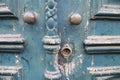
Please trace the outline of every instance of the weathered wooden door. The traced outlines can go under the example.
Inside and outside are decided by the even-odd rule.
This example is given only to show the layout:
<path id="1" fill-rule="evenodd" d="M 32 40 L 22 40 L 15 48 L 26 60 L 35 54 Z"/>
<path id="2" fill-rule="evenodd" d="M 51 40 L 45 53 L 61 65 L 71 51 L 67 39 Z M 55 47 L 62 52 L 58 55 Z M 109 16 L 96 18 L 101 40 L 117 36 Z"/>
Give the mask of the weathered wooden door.
<path id="1" fill-rule="evenodd" d="M 0 80 L 120 80 L 120 64 L 119 60 L 120 54 L 120 25 L 120 0 L 0 0 Z"/>

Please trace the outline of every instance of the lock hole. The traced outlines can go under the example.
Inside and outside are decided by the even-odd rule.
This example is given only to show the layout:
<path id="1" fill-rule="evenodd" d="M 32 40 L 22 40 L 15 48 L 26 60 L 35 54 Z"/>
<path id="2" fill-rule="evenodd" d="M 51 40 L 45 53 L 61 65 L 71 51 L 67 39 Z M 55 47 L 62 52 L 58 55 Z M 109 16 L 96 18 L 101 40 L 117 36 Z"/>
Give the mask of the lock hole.
<path id="1" fill-rule="evenodd" d="M 72 46 L 68 44 L 66 44 L 62 47 L 61 51 L 61 55 L 62 54 L 64 58 L 67 58 L 71 56 L 72 54 Z"/>
<path id="2" fill-rule="evenodd" d="M 63 50 L 62 53 L 62 54 L 67 56 L 68 55 L 69 55 L 71 51 L 69 50 L 71 49 L 67 49 L 67 48 Z"/>

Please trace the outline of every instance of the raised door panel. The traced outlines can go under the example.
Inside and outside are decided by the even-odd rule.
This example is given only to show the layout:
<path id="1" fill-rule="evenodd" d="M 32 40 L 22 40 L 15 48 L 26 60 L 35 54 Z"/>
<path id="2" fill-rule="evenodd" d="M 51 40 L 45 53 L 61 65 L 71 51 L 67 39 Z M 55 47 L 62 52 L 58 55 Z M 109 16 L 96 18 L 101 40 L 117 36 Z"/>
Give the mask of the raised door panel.
<path id="1" fill-rule="evenodd" d="M 102 20 L 106 19 L 119 20 L 120 18 L 119 19 L 120 15 L 120 1 L 118 0 L 112 1 L 114 0 L 97 0 L 99 1 L 95 0 L 91 0 L 91 18 L 92 20 L 99 19 L 104 19 Z"/>

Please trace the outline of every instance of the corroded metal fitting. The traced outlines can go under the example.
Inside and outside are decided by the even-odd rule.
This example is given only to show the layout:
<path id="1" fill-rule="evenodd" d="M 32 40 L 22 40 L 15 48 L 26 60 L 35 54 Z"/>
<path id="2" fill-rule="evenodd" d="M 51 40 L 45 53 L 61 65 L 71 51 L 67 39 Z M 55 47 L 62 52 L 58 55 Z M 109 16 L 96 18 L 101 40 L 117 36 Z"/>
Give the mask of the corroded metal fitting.
<path id="1" fill-rule="evenodd" d="M 62 48 L 61 49 L 61 54 L 62 54 L 64 58 L 67 58 L 72 55 L 73 51 L 73 46 L 70 44 L 64 44 Z"/>

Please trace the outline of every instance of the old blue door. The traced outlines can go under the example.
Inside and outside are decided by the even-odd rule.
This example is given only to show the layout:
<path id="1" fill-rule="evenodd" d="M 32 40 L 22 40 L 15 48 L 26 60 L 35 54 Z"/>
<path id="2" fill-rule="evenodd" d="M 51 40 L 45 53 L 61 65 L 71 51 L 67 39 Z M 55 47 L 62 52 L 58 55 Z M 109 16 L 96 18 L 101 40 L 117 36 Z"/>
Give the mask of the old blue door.
<path id="1" fill-rule="evenodd" d="M 119 37 L 120 31 L 120 1 L 118 0 L 0 0 L 0 80 L 120 80 L 120 64 L 119 60 L 120 54 L 120 35 Z"/>

